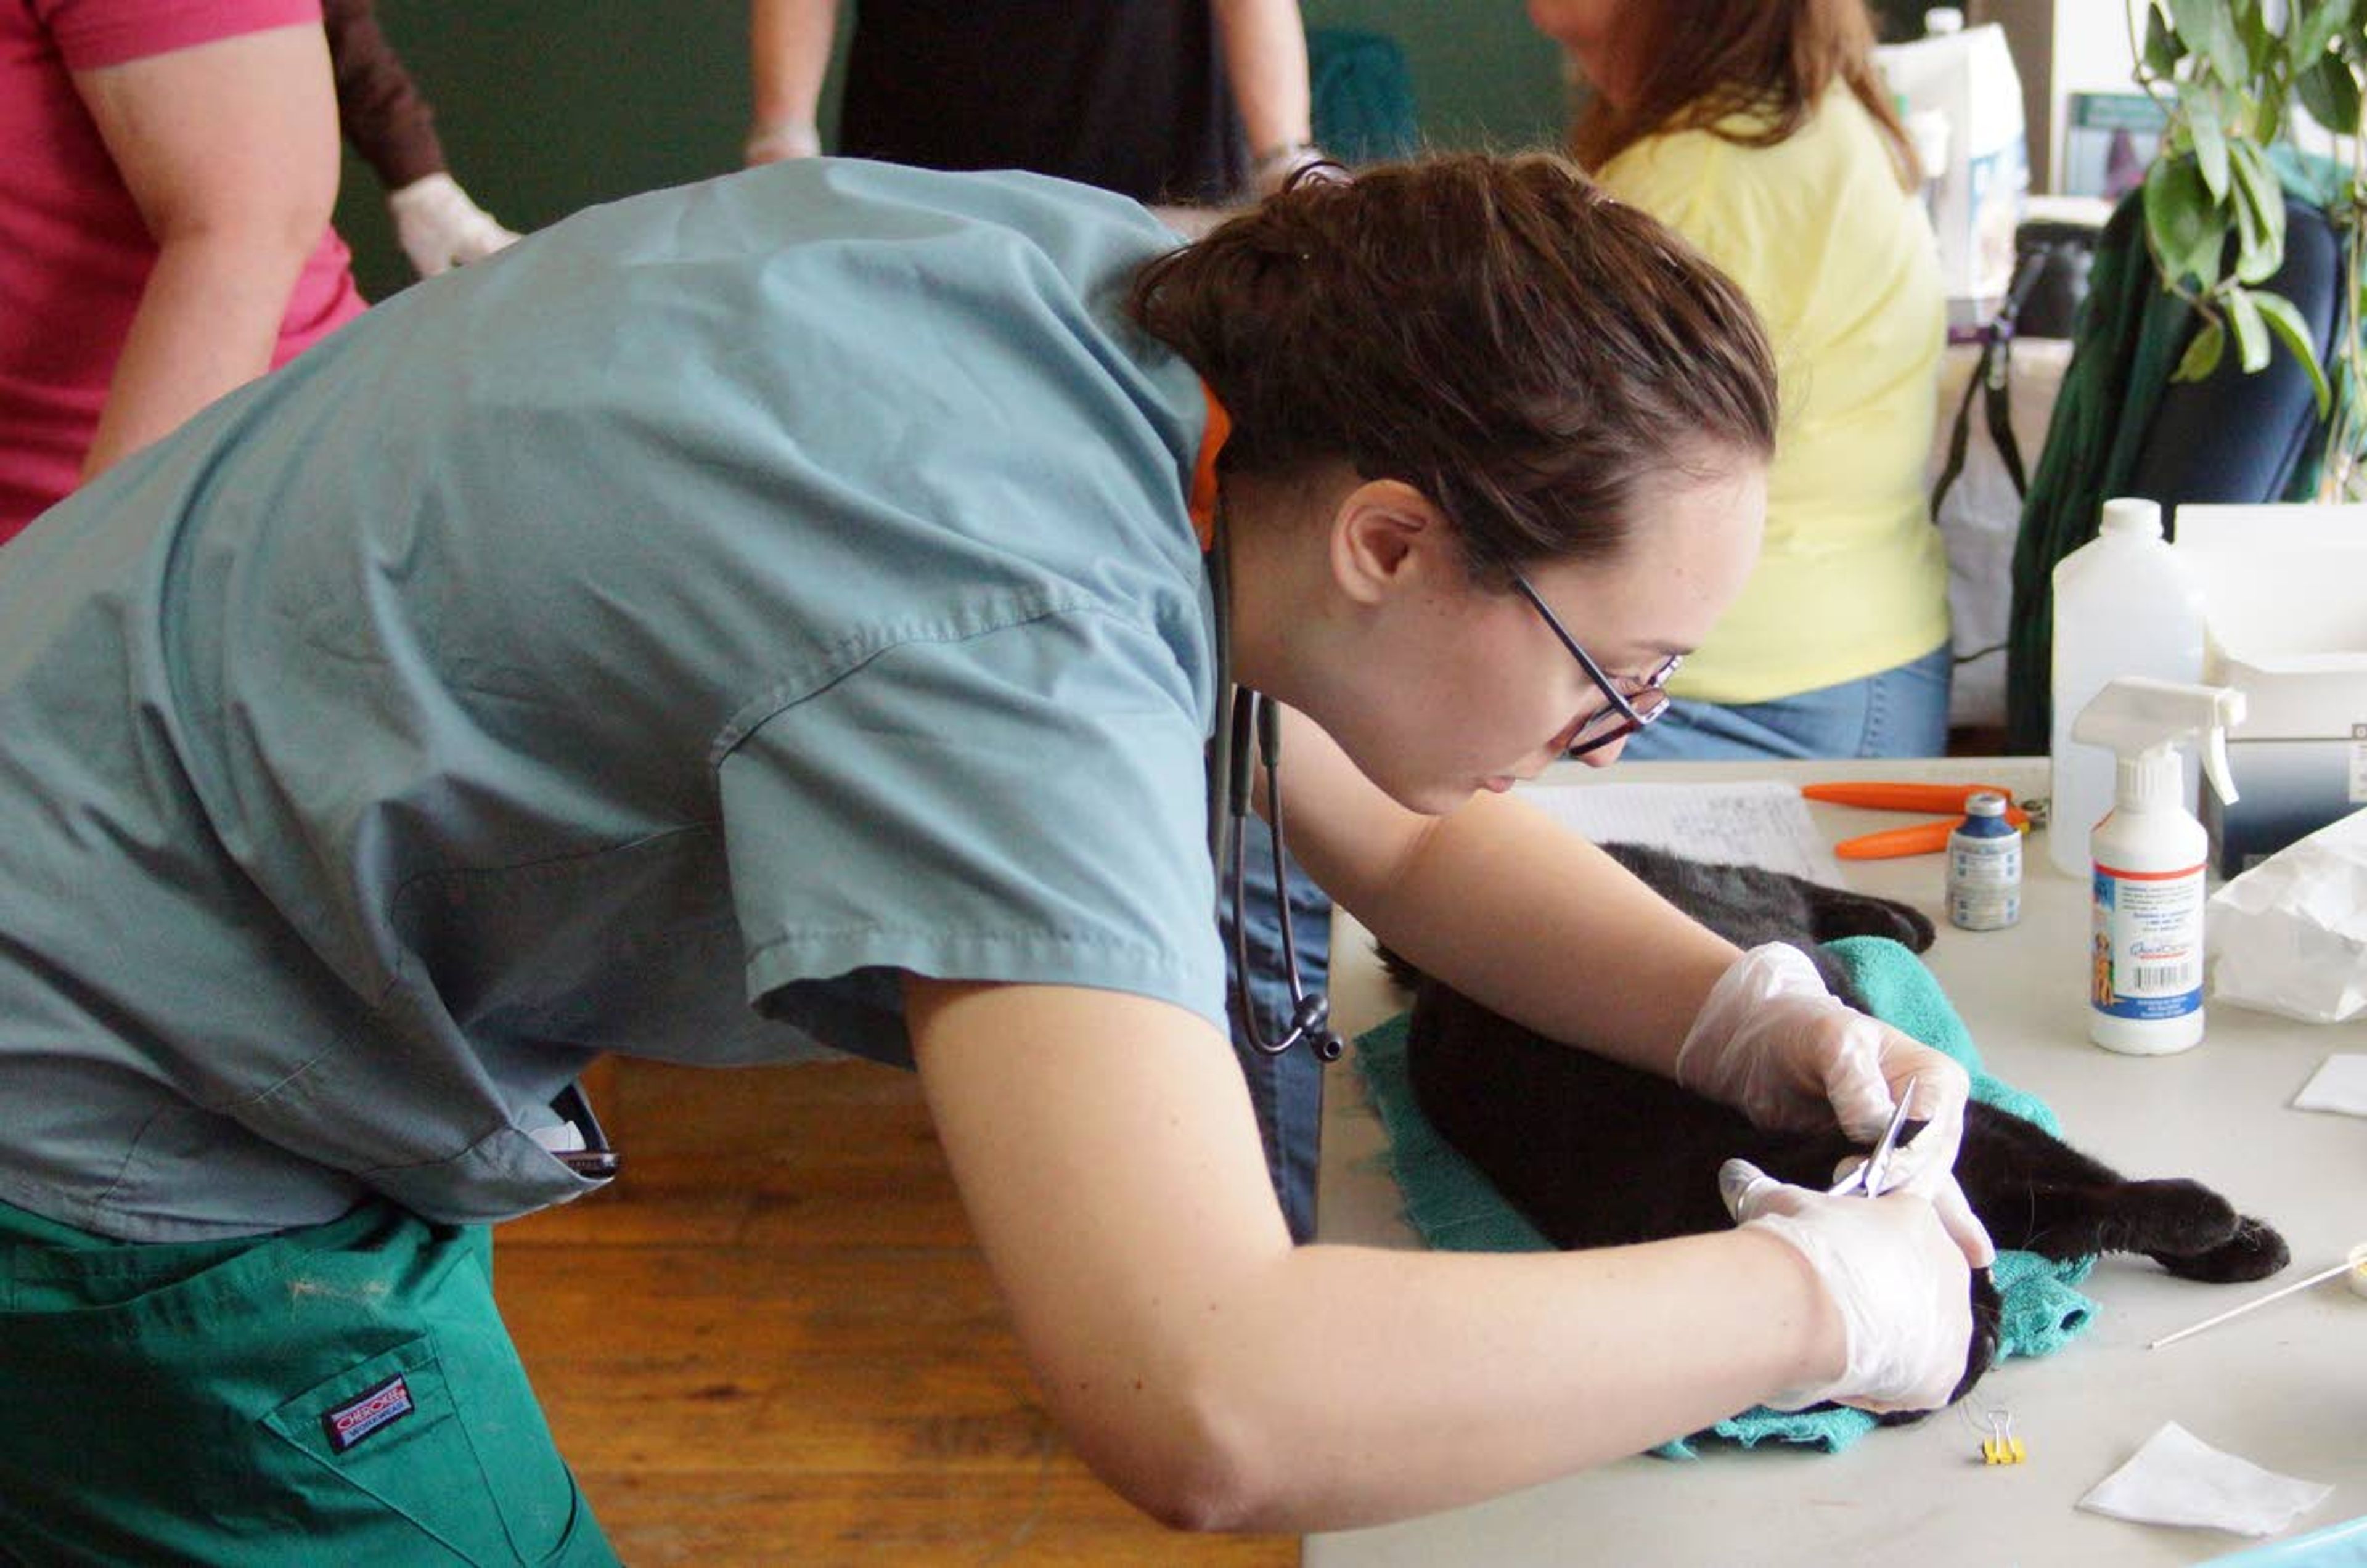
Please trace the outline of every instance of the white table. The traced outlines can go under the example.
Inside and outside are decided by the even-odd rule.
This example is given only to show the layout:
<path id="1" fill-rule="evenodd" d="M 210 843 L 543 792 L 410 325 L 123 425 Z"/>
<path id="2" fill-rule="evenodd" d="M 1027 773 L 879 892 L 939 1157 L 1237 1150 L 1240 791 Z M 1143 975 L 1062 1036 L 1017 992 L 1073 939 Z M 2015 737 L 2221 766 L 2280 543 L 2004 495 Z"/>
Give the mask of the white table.
<path id="1" fill-rule="evenodd" d="M 1984 1467 L 1975 1429 L 1952 1410 L 1913 1427 L 1876 1430 L 1840 1455 L 1708 1446 L 1694 1463 L 1639 1457 L 1486 1504 L 1394 1526 L 1308 1538 L 1302 1561 L 1312 1568 L 1460 1568 L 1464 1565 L 1899 1564 L 1906 1568 L 2196 1563 L 2259 1543 L 2217 1532 L 2141 1526 L 2075 1510 L 2073 1504 L 2167 1420 L 2271 1470 L 2336 1485 L 2335 1494 L 2288 1532 L 2296 1537 L 2367 1513 L 2367 1303 L 2336 1280 L 2155 1352 L 2146 1342 L 2341 1258 L 2367 1232 L 2367 1126 L 2356 1118 L 2290 1110 L 2290 1100 L 2329 1052 L 2367 1052 L 2367 1021 L 2316 1027 L 2213 1003 L 2203 1044 L 2176 1057 L 2119 1057 L 2085 1042 L 2086 887 L 2028 853 L 2022 918 L 2009 931 L 1972 934 L 1945 926 L 1940 856 L 1844 864 L 1851 885 L 1915 904 L 1942 933 L 1927 957 L 1994 1071 L 2053 1104 L 2070 1140 L 2129 1176 L 2193 1176 L 2282 1231 L 2295 1262 L 2276 1280 L 2208 1287 L 2170 1278 L 2145 1258 L 2105 1258 L 2081 1289 L 2101 1304 L 2090 1326 L 2055 1357 L 2010 1362 L 1986 1377 L 1968 1403 L 2010 1410 L 2029 1458 L 2022 1466 Z M 1399 1215 L 1396 1189 L 1376 1159 L 1385 1139 L 1350 1063 L 1328 1085 L 1318 1233 L 1324 1241 L 1420 1247 Z M 2023 796 L 2045 792 L 2044 761 L 1987 758 L 1870 763 L 1622 765 L 1613 781 L 1874 778 L 1999 782 Z M 1352 1038 L 1402 1007 L 1371 961 L 1369 937 L 1343 915 L 1334 934 L 1334 1021 Z M 1914 818 L 1813 805 L 1834 839 Z M 1603 777 L 1572 766 L 1548 784 Z"/>

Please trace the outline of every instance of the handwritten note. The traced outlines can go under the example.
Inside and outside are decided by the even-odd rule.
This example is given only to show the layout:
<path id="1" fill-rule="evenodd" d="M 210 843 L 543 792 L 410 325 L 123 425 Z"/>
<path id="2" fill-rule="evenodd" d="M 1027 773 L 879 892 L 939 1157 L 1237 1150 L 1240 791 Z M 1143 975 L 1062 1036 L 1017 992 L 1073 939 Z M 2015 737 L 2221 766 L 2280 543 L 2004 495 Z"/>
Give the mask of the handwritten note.
<path id="1" fill-rule="evenodd" d="M 1795 785 L 1770 781 L 1723 784 L 1532 784 L 1520 789 L 1521 797 L 1595 841 L 1614 840 L 1642 843 L 1706 861 L 1754 864 L 1829 884 L 1841 880 L 1840 867 Z"/>

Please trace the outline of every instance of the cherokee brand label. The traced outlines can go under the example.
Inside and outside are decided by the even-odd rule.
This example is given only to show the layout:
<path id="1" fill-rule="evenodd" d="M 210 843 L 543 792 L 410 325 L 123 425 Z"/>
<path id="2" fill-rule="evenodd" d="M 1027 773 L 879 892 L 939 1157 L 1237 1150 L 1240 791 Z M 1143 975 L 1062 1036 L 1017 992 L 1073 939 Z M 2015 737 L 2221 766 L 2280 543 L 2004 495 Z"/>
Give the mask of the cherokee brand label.
<path id="1" fill-rule="evenodd" d="M 341 1453 L 413 1411 L 414 1405 L 403 1376 L 396 1375 L 347 1404 L 327 1412 L 321 1419 L 333 1450 Z"/>

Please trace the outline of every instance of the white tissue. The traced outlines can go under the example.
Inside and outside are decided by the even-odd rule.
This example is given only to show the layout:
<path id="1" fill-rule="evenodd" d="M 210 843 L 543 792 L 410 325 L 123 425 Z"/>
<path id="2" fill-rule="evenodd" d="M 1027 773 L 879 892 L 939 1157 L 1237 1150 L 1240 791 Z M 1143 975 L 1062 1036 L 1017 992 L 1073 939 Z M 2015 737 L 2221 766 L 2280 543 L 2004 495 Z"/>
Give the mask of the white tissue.
<path id="1" fill-rule="evenodd" d="M 2292 1102 L 2296 1109 L 2335 1111 L 2367 1117 L 2367 1055 L 2331 1054 Z"/>
<path id="2" fill-rule="evenodd" d="M 2367 809 L 2351 814 L 2286 848 L 2226 884 L 2209 901 L 2205 931 L 2215 963 L 2214 998 L 2311 1022 L 2341 1021 L 2367 1008 Z"/>
<path id="3" fill-rule="evenodd" d="M 2079 1508 L 2136 1522 L 2214 1529 L 2255 1538 L 2275 1534 L 2329 1496 L 2333 1487 L 2282 1475 L 2208 1447 L 2174 1422 L 2165 1423 L 2130 1460 L 2078 1500 Z"/>

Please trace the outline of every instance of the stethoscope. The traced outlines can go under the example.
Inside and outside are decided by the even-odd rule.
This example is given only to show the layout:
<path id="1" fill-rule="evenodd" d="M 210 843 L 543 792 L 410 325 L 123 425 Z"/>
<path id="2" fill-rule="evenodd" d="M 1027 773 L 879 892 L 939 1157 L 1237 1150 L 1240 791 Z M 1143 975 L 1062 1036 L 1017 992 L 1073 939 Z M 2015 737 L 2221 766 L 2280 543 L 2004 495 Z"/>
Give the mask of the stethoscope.
<path id="1" fill-rule="evenodd" d="M 1231 1001 L 1240 1023 L 1240 1037 L 1259 1053 L 1277 1057 L 1304 1041 L 1324 1063 L 1339 1059 L 1344 1044 L 1328 1027 L 1329 996 L 1306 989 L 1299 965 L 1287 897 L 1285 817 L 1279 771 L 1280 706 L 1255 691 L 1233 684 L 1229 624 L 1229 554 L 1221 507 L 1208 559 L 1215 610 L 1217 691 L 1232 693 L 1229 722 L 1219 725 L 1207 752 L 1208 848 L 1219 878 L 1229 882 L 1233 931 L 1233 983 Z M 1276 1037 L 1267 1037 L 1248 986 L 1250 965 L 1245 920 L 1245 846 L 1243 829 L 1251 802 L 1252 766 L 1263 764 L 1268 790 L 1272 875 L 1292 1010 L 1285 1029 Z"/>

